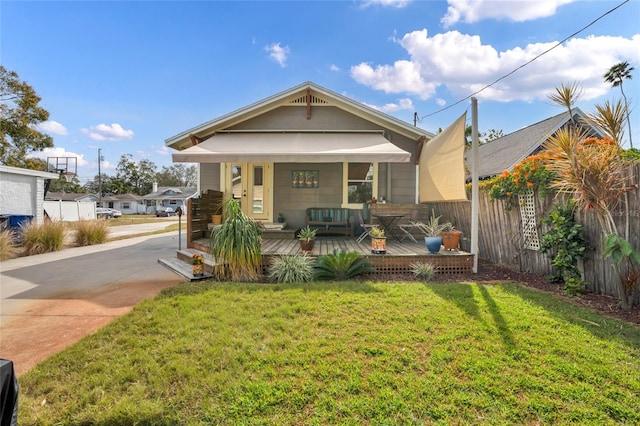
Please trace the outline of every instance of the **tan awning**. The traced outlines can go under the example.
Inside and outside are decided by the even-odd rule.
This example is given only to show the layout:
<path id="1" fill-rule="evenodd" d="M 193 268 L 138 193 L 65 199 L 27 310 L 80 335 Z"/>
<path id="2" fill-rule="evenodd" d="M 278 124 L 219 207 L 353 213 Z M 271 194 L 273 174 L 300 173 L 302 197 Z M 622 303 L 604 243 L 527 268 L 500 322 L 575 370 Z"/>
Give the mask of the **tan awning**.
<path id="1" fill-rule="evenodd" d="M 464 154 L 465 134 L 466 112 L 446 129 L 429 141 L 420 153 L 419 162 L 419 203 L 443 201 L 467 200 L 465 188 Z"/>
<path id="2" fill-rule="evenodd" d="M 172 155 L 174 162 L 202 163 L 245 162 L 333 163 L 338 162 L 409 162 L 411 154 L 399 148 L 384 138 L 381 133 L 239 133 L 217 134 L 196 145 Z"/>

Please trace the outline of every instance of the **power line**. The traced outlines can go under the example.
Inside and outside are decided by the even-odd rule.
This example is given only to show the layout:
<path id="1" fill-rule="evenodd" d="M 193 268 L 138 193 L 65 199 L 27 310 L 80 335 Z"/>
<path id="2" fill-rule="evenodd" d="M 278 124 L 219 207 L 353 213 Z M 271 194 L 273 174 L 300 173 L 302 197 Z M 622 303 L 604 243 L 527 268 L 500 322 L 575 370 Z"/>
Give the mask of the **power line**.
<path id="1" fill-rule="evenodd" d="M 542 56 L 561 45 L 565 42 L 588 28 L 606 16 L 630 1 L 631 0 L 626 0 L 603 14 L 579 30 L 568 36 L 550 48 L 534 57 L 534 58 L 519 66 L 510 72 L 478 90 L 467 96 L 446 107 L 434 112 L 421 117 L 419 120 L 432 116 L 451 108 L 463 102 L 480 93 L 486 89 L 492 86 L 533 62 Z"/>

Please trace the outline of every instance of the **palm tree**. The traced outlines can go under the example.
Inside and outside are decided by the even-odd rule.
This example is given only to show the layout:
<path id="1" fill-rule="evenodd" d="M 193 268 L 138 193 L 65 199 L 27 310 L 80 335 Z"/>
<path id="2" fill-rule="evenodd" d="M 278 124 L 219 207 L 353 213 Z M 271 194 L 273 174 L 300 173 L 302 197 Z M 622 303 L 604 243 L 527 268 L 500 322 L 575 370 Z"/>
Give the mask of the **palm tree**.
<path id="1" fill-rule="evenodd" d="M 612 87 L 620 87 L 621 92 L 625 102 L 626 117 L 629 133 L 630 147 L 633 148 L 631 132 L 631 127 L 629 117 L 628 101 L 623 90 L 623 79 L 632 79 L 631 73 L 634 69 L 634 67 L 630 67 L 628 62 L 625 61 L 617 64 L 611 67 L 608 72 L 604 74 L 605 82 L 611 83 Z"/>

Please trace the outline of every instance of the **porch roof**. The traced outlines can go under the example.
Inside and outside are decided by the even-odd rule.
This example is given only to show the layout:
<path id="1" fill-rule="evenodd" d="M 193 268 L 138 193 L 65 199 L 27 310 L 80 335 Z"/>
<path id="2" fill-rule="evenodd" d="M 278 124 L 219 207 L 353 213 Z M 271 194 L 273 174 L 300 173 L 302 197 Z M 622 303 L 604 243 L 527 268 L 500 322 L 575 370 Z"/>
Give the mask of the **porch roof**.
<path id="1" fill-rule="evenodd" d="M 171 155 L 174 162 L 206 163 L 237 162 L 246 161 L 254 162 L 321 163 L 348 162 L 409 162 L 411 154 L 401 149 L 385 138 L 381 132 L 337 132 L 281 133 L 244 132 L 240 133 L 218 133 L 196 145 Z"/>

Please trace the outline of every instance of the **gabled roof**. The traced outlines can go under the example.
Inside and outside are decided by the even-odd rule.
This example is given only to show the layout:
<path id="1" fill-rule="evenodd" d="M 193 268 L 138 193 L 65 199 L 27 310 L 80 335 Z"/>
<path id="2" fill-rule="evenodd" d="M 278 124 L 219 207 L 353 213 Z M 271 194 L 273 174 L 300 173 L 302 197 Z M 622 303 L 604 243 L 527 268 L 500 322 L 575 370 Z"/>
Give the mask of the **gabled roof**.
<path id="1" fill-rule="evenodd" d="M 307 105 L 307 90 L 309 90 L 311 104 L 315 106 L 333 106 L 353 114 L 411 139 L 416 140 L 423 136 L 433 138 L 433 134 L 400 120 L 311 82 L 306 82 L 299 85 L 200 125 L 165 140 L 166 145 L 178 150 L 182 150 L 192 146 L 191 135 L 201 140 L 207 138 L 217 131 L 227 129 L 237 124 L 282 106 L 291 105 Z M 320 131 L 328 129 L 316 129 Z M 280 129 L 286 131 L 291 129 Z"/>
<path id="2" fill-rule="evenodd" d="M 75 193 L 57 192 L 53 192 L 49 191 L 45 196 L 45 200 L 50 201 L 94 201 L 96 196 L 94 194 L 86 193 Z M 95 198 L 89 198 L 93 196 Z"/>
<path id="3" fill-rule="evenodd" d="M 141 199 L 148 200 L 150 199 L 155 200 L 161 200 L 166 199 L 168 200 L 185 199 L 191 198 L 197 195 L 197 187 L 159 187 L 157 191 L 148 194 L 141 197 Z"/>
<path id="4" fill-rule="evenodd" d="M 527 157 L 537 152 L 547 139 L 570 121 L 569 112 L 565 112 L 546 119 L 479 146 L 478 150 L 479 178 L 484 178 L 500 174 L 505 170 L 511 170 L 514 166 Z M 574 120 L 584 126 L 587 121 L 585 114 L 578 108 L 574 108 Z M 600 131 L 592 127 L 592 131 L 599 135 Z M 466 157 L 469 162 L 470 152 L 466 152 Z"/>

